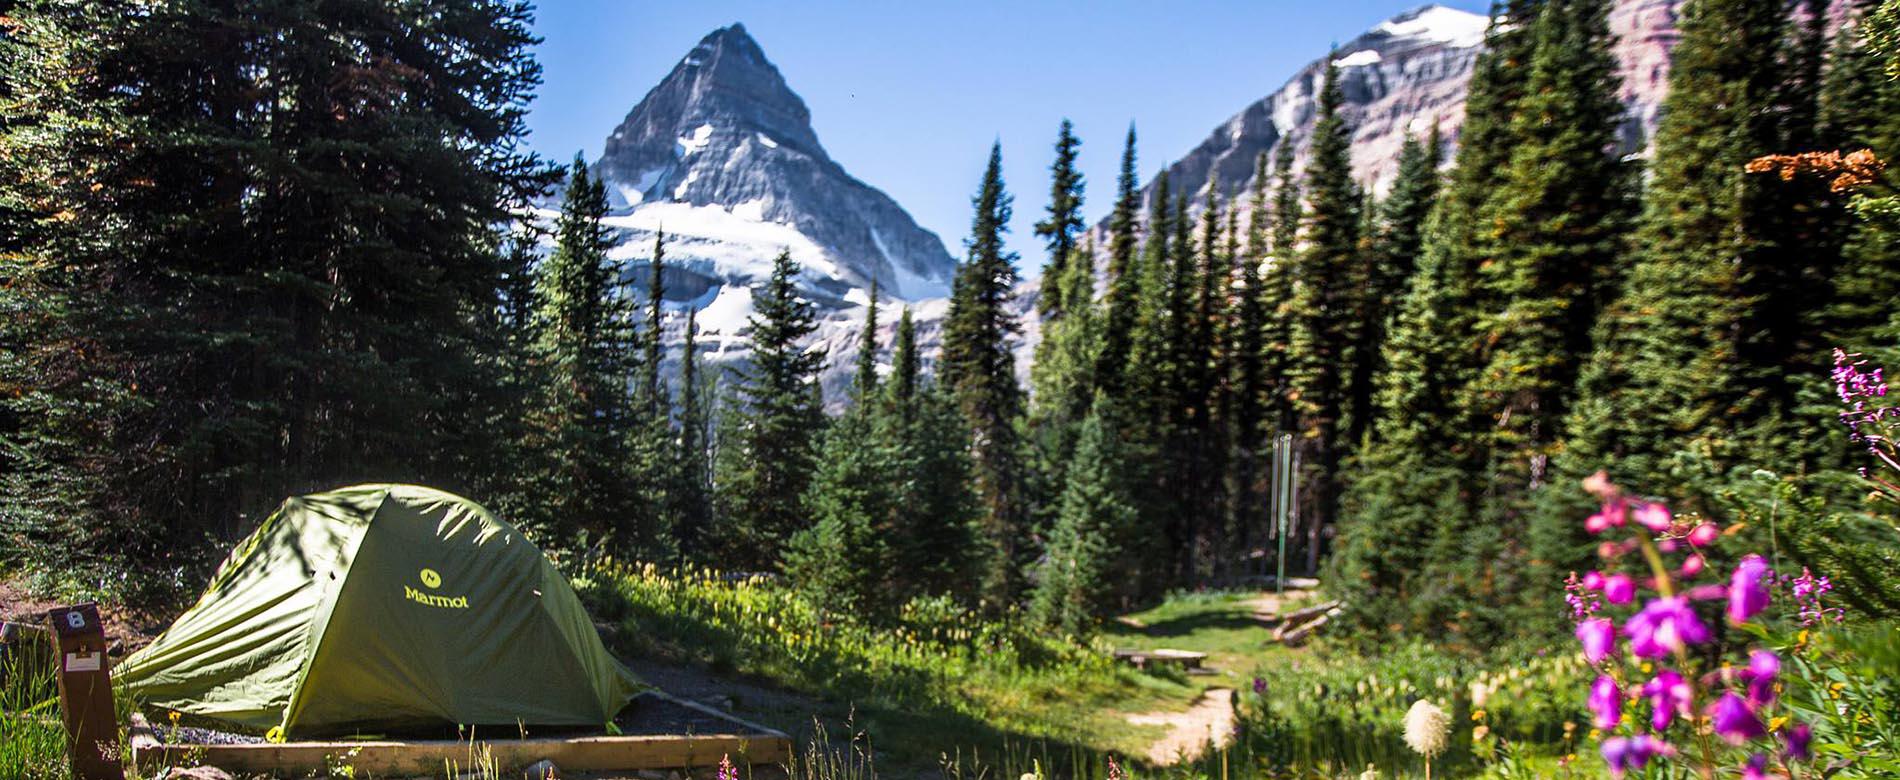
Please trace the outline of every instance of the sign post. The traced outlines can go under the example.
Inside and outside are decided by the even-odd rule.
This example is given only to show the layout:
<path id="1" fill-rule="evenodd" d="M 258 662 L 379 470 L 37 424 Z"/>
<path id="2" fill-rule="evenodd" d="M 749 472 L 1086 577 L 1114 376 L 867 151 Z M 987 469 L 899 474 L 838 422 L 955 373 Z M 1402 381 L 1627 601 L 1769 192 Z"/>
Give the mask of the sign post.
<path id="1" fill-rule="evenodd" d="M 106 650 L 106 641 L 96 604 L 86 603 L 74 606 L 57 608 L 47 612 L 48 625 L 54 636 L 59 697 L 75 777 L 81 780 L 125 780 Z"/>

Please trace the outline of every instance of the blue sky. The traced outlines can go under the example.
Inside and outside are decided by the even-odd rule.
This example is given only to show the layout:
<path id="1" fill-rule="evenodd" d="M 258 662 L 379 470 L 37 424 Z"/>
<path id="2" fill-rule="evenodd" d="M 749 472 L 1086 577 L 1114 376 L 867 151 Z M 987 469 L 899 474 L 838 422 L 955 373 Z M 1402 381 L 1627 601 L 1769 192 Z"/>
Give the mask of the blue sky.
<path id="1" fill-rule="evenodd" d="M 1075 121 L 1088 188 L 1085 208 L 1091 222 L 1106 213 L 1111 201 L 1123 134 L 1131 120 L 1137 124 L 1142 178 L 1188 151 L 1224 119 L 1279 87 L 1298 67 L 1421 0 L 1059 2 L 1052 0 L 1001 2 L 785 2 L 651 2 L 647 0 L 540 0 L 536 29 L 545 40 L 536 53 L 546 72 L 529 118 L 532 148 L 559 162 L 580 151 L 597 158 L 607 134 L 705 33 L 741 21 L 809 107 L 820 143 L 848 172 L 892 196 L 961 259 L 971 220 L 970 204 L 992 140 L 1002 141 L 1005 181 L 1017 200 L 1010 242 L 1025 273 L 1033 275 L 1046 258 L 1031 230 L 1046 204 L 1051 147 L 1061 118 Z M 1486 0 L 1440 0 L 1441 4 L 1482 13 Z"/>

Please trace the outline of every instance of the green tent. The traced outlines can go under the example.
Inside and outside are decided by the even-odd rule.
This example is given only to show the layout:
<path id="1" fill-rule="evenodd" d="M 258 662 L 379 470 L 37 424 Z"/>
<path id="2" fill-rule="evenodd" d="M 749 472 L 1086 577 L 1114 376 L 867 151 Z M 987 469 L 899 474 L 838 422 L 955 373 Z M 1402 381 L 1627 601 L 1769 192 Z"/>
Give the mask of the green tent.
<path id="1" fill-rule="evenodd" d="M 609 655 L 572 588 L 550 562 L 516 530 L 470 500 L 428 488 L 403 485 L 364 485 L 289 499 L 223 562 L 201 599 L 154 642 L 114 668 L 116 679 L 135 699 L 152 706 L 202 715 L 294 736 L 443 725 L 600 725 L 610 720 L 641 687 L 634 677 Z"/>

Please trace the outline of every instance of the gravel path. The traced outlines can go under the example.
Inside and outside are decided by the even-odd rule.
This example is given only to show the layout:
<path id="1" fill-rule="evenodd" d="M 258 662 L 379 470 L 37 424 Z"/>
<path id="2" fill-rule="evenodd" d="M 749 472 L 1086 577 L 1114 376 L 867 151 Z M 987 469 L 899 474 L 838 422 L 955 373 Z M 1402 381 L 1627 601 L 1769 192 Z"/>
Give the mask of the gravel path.
<path id="1" fill-rule="evenodd" d="M 1128 722 L 1138 725 L 1161 725 L 1170 727 L 1169 733 L 1149 747 L 1147 757 L 1154 765 L 1167 766 L 1197 758 L 1210 742 L 1217 747 L 1225 746 L 1232 735 L 1235 723 L 1234 708 L 1234 690 L 1214 687 L 1204 692 L 1186 712 L 1158 712 L 1128 715 Z"/>

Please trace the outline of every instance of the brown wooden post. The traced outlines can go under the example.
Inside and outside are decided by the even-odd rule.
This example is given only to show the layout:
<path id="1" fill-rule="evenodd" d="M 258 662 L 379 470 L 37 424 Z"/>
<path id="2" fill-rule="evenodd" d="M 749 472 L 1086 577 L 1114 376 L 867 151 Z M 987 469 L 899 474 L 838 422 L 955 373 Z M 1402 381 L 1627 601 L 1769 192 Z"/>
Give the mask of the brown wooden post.
<path id="1" fill-rule="evenodd" d="M 110 680 L 105 637 L 96 604 L 87 603 L 74 606 L 57 608 L 47 612 L 48 625 L 55 639 L 58 665 L 58 689 L 74 775 L 80 780 L 124 780 L 113 695 Z"/>

